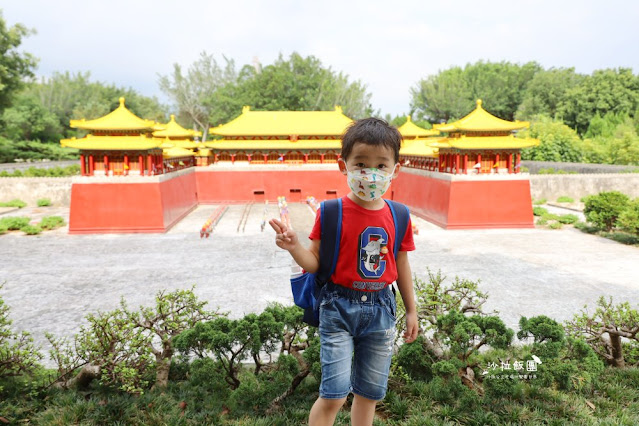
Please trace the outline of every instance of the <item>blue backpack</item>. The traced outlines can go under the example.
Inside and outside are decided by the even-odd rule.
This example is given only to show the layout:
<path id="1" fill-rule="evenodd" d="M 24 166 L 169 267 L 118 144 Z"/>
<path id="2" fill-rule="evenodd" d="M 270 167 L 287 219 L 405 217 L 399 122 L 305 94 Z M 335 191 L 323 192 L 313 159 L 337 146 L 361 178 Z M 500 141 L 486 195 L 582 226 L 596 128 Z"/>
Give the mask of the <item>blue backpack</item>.
<path id="1" fill-rule="evenodd" d="M 291 279 L 291 286 L 295 304 L 304 309 L 303 321 L 312 326 L 319 326 L 319 306 L 322 299 L 324 286 L 330 279 L 335 270 L 339 253 L 342 222 L 342 199 L 332 199 L 322 202 L 320 206 L 321 212 L 320 216 L 321 224 L 321 238 L 319 258 L 320 262 L 319 268 L 316 273 L 305 272 L 300 276 Z M 393 218 L 395 230 L 395 240 L 393 250 L 393 255 L 397 253 L 407 229 L 410 217 L 408 208 L 404 205 L 390 200 L 385 200 L 391 211 Z"/>

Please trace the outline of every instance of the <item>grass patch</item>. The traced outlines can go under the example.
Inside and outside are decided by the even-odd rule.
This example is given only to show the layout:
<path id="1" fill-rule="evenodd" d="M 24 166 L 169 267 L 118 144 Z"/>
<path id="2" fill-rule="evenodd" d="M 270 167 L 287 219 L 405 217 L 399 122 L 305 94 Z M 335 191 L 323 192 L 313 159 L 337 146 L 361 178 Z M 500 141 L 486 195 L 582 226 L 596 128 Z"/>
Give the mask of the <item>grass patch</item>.
<path id="1" fill-rule="evenodd" d="M 546 208 L 540 207 L 533 207 L 533 212 L 534 216 L 540 216 L 542 217 L 549 214 L 548 210 Z"/>
<path id="2" fill-rule="evenodd" d="M 634 235 L 621 232 L 605 232 L 600 234 L 601 236 L 626 245 L 639 245 L 639 237 Z"/>
<path id="3" fill-rule="evenodd" d="M 535 200 L 533 201 L 533 205 L 541 205 L 546 204 L 547 200 L 548 199 L 543 198 L 541 199 Z"/>
<path id="4" fill-rule="evenodd" d="M 8 202 L 0 202 L 0 207 L 13 207 L 22 208 L 26 206 L 27 204 L 23 201 L 18 199 L 14 199 Z"/>
<path id="5" fill-rule="evenodd" d="M 47 217 L 43 217 L 39 225 L 42 229 L 52 230 L 61 227 L 65 225 L 65 222 L 63 218 L 59 216 L 45 216 Z"/>
<path id="6" fill-rule="evenodd" d="M 564 224 L 575 224 L 579 219 L 577 215 L 571 214 L 567 214 L 565 215 L 561 215 L 557 220 L 559 223 Z"/>
<path id="7" fill-rule="evenodd" d="M 80 165 L 70 165 L 72 166 L 62 167 L 44 168 L 30 167 L 24 171 L 16 170 L 12 172 L 4 171 L 0 172 L 0 177 L 62 177 L 80 175 Z"/>
<path id="8" fill-rule="evenodd" d="M 561 229 L 563 225 L 559 222 L 557 221 L 553 221 L 548 225 L 550 229 Z"/>
<path id="9" fill-rule="evenodd" d="M 559 196 L 556 201 L 560 203 L 573 203 L 574 201 L 574 199 L 570 197 L 566 196 Z"/>
<path id="10" fill-rule="evenodd" d="M 40 226 L 36 225 L 26 225 L 19 229 L 23 232 L 28 235 L 37 235 L 41 233 L 42 232 L 42 228 Z"/>
<path id="11" fill-rule="evenodd" d="M 7 217 L 0 219 L 0 226 L 4 227 L 8 230 L 12 231 L 15 230 L 19 230 L 30 223 L 30 218 L 25 216 L 21 217 L 11 217 Z"/>
<path id="12" fill-rule="evenodd" d="M 51 200 L 47 198 L 42 198 L 44 199 L 38 199 L 37 202 L 37 206 L 40 207 L 44 207 L 51 206 Z"/>

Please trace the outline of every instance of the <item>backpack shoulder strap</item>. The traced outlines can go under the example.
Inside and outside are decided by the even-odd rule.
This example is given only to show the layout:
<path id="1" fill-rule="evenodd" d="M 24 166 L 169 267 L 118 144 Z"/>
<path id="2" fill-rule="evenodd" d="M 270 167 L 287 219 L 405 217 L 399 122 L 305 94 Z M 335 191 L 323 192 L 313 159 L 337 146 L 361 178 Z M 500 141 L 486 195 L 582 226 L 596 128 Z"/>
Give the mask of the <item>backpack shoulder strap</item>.
<path id="1" fill-rule="evenodd" d="M 402 241 L 407 231 L 408 224 L 410 219 L 410 215 L 408 207 L 406 205 L 396 202 L 392 200 L 384 199 L 390 208 L 394 223 L 395 227 L 395 240 L 393 249 L 393 253 L 396 254 L 399 250 Z"/>
<path id="2" fill-rule="evenodd" d="M 339 252 L 341 231 L 342 219 L 342 200 L 338 198 L 324 201 L 320 204 L 321 238 L 319 255 L 320 265 L 317 276 L 321 282 L 327 282 L 335 270 L 337 259 Z"/>

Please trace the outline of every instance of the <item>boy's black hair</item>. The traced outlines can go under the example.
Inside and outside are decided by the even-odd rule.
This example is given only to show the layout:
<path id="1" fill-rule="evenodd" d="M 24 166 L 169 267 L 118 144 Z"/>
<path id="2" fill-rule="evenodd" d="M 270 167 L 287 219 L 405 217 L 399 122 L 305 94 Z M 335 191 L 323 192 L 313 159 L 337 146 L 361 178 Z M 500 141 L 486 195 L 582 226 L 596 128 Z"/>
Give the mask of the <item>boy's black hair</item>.
<path id="1" fill-rule="evenodd" d="M 345 161 L 351 153 L 354 145 L 359 142 L 369 145 L 383 146 L 390 149 L 394 153 L 395 163 L 399 162 L 399 151 L 402 140 L 402 136 L 396 128 L 384 120 L 372 117 L 361 119 L 354 122 L 347 128 L 342 138 L 342 145 L 341 156 Z"/>

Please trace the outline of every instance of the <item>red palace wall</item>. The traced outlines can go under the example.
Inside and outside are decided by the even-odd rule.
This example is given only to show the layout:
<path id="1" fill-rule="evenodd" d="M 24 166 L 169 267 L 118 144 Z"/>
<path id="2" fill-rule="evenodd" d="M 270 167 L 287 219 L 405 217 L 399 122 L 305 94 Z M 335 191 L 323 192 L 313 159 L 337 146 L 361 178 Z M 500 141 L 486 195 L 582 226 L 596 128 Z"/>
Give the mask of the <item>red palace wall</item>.
<path id="1" fill-rule="evenodd" d="M 72 184 L 69 233 L 111 233 L 166 232 L 200 203 L 242 203 L 252 201 L 276 201 L 278 196 L 286 196 L 289 202 L 304 202 L 309 195 L 319 200 L 344 196 L 349 191 L 344 176 L 337 169 L 308 167 L 291 169 L 263 166 L 238 167 L 234 168 L 191 168 L 168 174 L 152 177 L 83 177 Z M 461 176 L 404 168 L 390 188 L 388 196 L 409 206 L 412 212 L 446 229 L 501 228 L 530 228 L 534 227 L 529 180 L 520 175 Z"/>
<path id="2" fill-rule="evenodd" d="M 165 232 L 197 206 L 195 175 L 193 169 L 154 177 L 83 177 L 72 184 L 69 226 L 69 232 L 73 234 L 82 233 L 150 233 Z"/>

